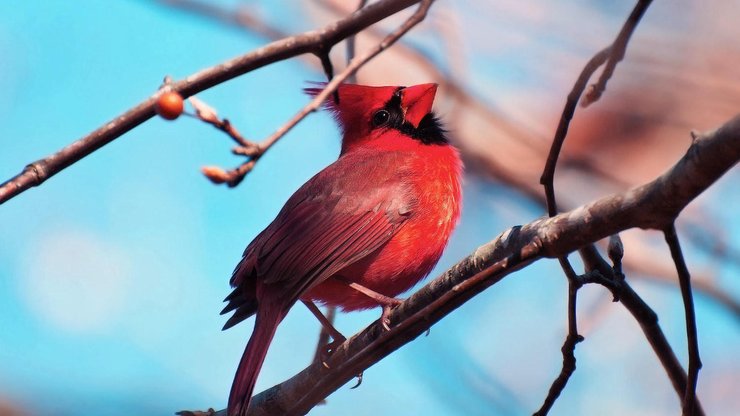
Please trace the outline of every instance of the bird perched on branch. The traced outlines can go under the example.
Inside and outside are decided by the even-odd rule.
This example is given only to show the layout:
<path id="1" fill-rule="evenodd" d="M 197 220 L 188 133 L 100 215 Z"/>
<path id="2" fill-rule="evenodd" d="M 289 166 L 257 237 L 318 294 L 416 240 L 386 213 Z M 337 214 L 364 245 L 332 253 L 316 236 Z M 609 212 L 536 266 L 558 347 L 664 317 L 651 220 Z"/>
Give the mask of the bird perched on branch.
<path id="1" fill-rule="evenodd" d="M 326 106 L 335 116 L 343 131 L 341 154 L 339 158 L 308 181 L 291 196 L 273 222 L 249 244 L 230 281 L 234 290 L 225 300 L 229 302 L 221 314 L 234 311 L 224 330 L 256 314 L 255 327 L 239 364 L 231 390 L 228 405 L 228 416 L 246 416 L 255 383 L 277 326 L 296 302 L 303 301 L 332 334 L 334 347 L 345 340 L 323 317 L 313 301 L 348 311 L 383 307 L 382 322 L 387 329 L 389 309 L 401 302 L 394 297 L 410 288 L 430 272 L 441 256 L 460 214 L 462 164 L 457 150 L 447 142 L 445 131 L 431 109 L 438 85 L 425 84 L 408 87 L 378 87 L 344 84 Z M 317 95 L 321 88 L 307 88 L 307 94 Z"/>

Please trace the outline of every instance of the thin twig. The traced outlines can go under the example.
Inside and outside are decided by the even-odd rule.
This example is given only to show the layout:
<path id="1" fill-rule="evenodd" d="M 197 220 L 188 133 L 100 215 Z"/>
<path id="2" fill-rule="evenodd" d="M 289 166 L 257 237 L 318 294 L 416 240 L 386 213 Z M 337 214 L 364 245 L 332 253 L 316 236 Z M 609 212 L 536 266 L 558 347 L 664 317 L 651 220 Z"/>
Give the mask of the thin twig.
<path id="1" fill-rule="evenodd" d="M 683 403 L 683 396 L 685 392 L 687 384 L 687 378 L 686 374 L 659 325 L 657 315 L 649 306 L 625 281 L 621 285 L 620 296 L 621 302 L 635 318 L 640 325 L 643 332 L 667 373 L 677 394 Z M 697 399 L 695 406 L 696 411 L 693 415 L 700 416 L 705 415 Z"/>
<path id="2" fill-rule="evenodd" d="M 229 120 L 225 118 L 221 119 L 218 115 L 216 110 L 195 96 L 190 96 L 188 100 L 195 111 L 194 117 L 206 123 L 210 124 L 228 135 L 238 146 L 243 148 L 246 147 L 254 146 L 254 144 L 243 137 L 243 136 Z"/>
<path id="3" fill-rule="evenodd" d="M 565 140 L 571 120 L 574 114 L 579 100 L 590 78 L 593 74 L 608 58 L 610 52 L 610 48 L 605 48 L 591 58 L 582 71 L 568 96 L 546 161 L 545 166 L 540 182 L 545 188 L 546 204 L 548 211 L 548 215 L 553 216 L 558 212 L 554 188 L 554 174 L 559 155 Z"/>
<path id="4" fill-rule="evenodd" d="M 194 74 L 172 84 L 170 88 L 185 98 L 266 65 L 291 58 L 306 53 L 316 53 L 320 48 L 335 44 L 379 21 L 421 1 L 422 0 L 379 0 L 358 11 L 323 28 L 275 41 L 256 50 Z M 39 185 L 60 171 L 73 164 L 156 115 L 154 108 L 158 92 L 134 107 L 89 134 L 47 157 L 31 163 L 24 168 L 22 172 L 0 185 L 0 205 L 28 189 Z"/>
<path id="5" fill-rule="evenodd" d="M 649 5 L 649 0 L 639 0 L 632 12 L 623 25 L 621 31 L 612 45 L 600 51 L 591 58 L 582 71 L 568 96 L 548 155 L 543 173 L 539 182 L 544 186 L 548 211 L 551 216 L 557 213 L 557 207 L 553 182 L 557 161 L 568 131 L 569 125 L 581 96 L 589 80 L 595 71 L 609 59 L 609 65 L 615 66 L 624 54 L 624 50 L 631 34 Z M 608 74 L 602 76 L 605 84 L 615 67 L 611 67 Z M 622 47 L 621 55 L 617 49 Z"/>
<path id="6" fill-rule="evenodd" d="M 665 240 L 669 247 L 678 274 L 678 278 L 684 305 L 689 358 L 688 369 L 688 382 L 686 386 L 682 409 L 683 416 L 693 416 L 697 414 L 696 406 L 696 389 L 698 378 L 698 373 L 702 365 L 699 353 L 698 340 L 693 298 L 691 289 L 690 274 L 685 262 L 678 238 L 676 233 L 675 226 L 672 224 L 664 229 Z"/>
<path id="7" fill-rule="evenodd" d="M 356 35 L 352 35 L 346 39 L 346 61 L 348 65 L 355 57 L 356 51 Z M 350 76 L 347 81 L 350 83 L 357 83 L 357 75 L 356 73 Z M 366 6 L 368 0 L 360 0 L 356 9 L 360 9 Z"/>
<path id="8" fill-rule="evenodd" d="M 555 402 L 562 392 L 570 378 L 576 369 L 576 360 L 575 353 L 576 345 L 585 339 L 578 333 L 577 324 L 577 294 L 581 285 L 579 278 L 566 257 L 561 257 L 559 260 L 568 280 L 568 300 L 567 304 L 568 332 L 565 340 L 561 349 L 563 360 L 561 371 L 558 376 L 553 382 L 545 399 L 540 409 L 533 416 L 543 416 L 547 415 Z"/>
<path id="9" fill-rule="evenodd" d="M 607 82 L 612 76 L 617 64 L 624 58 L 629 40 L 634 31 L 645 12 L 653 0 L 639 0 L 637 4 L 631 13 L 611 47 L 611 54 L 597 83 L 590 85 L 581 102 L 581 107 L 586 107 L 600 98 L 606 87 Z"/>
<path id="10" fill-rule="evenodd" d="M 194 96 L 188 98 L 195 111 L 195 117 L 202 121 L 211 125 L 227 134 L 237 145 L 232 151 L 235 154 L 250 157 L 259 152 L 259 146 L 243 137 L 233 124 L 226 118 L 221 119 L 214 108 Z M 250 158 L 237 168 L 227 171 L 215 166 L 205 166 L 201 168 L 201 172 L 210 180 L 216 184 L 226 183 L 228 186 L 233 187 L 240 183 L 246 173 L 252 169 L 254 163 Z"/>

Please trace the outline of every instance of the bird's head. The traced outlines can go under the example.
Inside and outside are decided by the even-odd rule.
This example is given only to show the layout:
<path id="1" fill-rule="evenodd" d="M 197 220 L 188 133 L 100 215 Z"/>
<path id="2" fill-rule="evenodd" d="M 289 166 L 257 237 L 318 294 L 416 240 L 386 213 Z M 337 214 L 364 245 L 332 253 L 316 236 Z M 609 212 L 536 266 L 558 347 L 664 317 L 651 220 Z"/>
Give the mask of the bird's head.
<path id="1" fill-rule="evenodd" d="M 334 96 L 327 99 L 326 106 L 335 116 L 343 131 L 342 153 L 356 144 L 375 139 L 389 132 L 397 132 L 426 144 L 446 144 L 445 132 L 432 112 L 432 107 L 438 84 L 428 83 L 408 87 L 390 86 L 375 87 L 351 84 L 343 84 L 337 89 L 339 102 Z M 322 88 L 308 88 L 304 91 L 313 96 L 321 92 Z"/>

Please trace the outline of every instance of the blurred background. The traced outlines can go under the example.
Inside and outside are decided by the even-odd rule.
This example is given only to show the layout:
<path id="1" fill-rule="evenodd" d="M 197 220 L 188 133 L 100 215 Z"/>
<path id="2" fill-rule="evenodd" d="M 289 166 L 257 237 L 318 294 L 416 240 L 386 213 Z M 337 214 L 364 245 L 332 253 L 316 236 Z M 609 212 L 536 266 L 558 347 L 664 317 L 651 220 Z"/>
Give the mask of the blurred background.
<path id="1" fill-rule="evenodd" d="M 181 409 L 224 408 L 235 368 L 249 336 L 253 319 L 222 333 L 221 300 L 229 293 L 228 279 L 246 244 L 272 220 L 290 193 L 339 154 L 339 133 L 327 113 L 311 115 L 268 152 L 240 186 L 232 190 L 211 184 L 198 171 L 202 165 L 237 166 L 227 136 L 187 116 L 172 123 L 154 118 L 48 181 L 0 206 L 0 415 L 170 415 Z M 400 43 L 360 71 L 358 82 L 375 85 L 441 84 L 436 106 L 467 162 L 463 218 L 433 277 L 507 228 L 544 215 L 539 177 L 564 100 L 586 60 L 613 40 L 635 2 L 518 0 L 474 1 L 439 0 L 427 20 Z M 261 46 L 273 38 L 320 27 L 355 9 L 357 1 L 137 0 L 63 2 L 30 0 L 0 4 L 0 182 L 12 177 L 25 166 L 97 128 L 155 92 L 166 74 L 178 79 Z M 679 159 L 690 143 L 689 131 L 712 129 L 735 115 L 740 107 L 740 1 L 679 0 L 652 4 L 636 32 L 601 101 L 577 112 L 556 175 L 556 189 L 562 210 L 652 179 Z M 566 281 L 555 261 L 542 261 L 501 281 L 434 326 L 429 336 L 414 341 L 366 371 L 361 388 L 342 387 L 311 415 L 523 415 L 537 410 L 560 369 L 566 321 Z M 698 392 L 708 415 L 740 415 L 740 194 L 737 167 L 689 207 L 677 224 L 695 282 L 700 345 L 703 363 Z M 551 415 L 678 415 L 680 406 L 670 382 L 632 317 L 600 287 L 585 287 L 579 297 L 579 329 L 587 339 L 577 347 L 578 368 Z M 323 81 L 317 58 L 308 56 L 268 66 L 199 94 L 250 139 L 265 138 L 309 100 L 301 92 L 307 81 Z M 627 278 L 660 316 L 660 322 L 681 361 L 686 363 L 683 311 L 670 256 L 659 232 L 624 232 Z M 320 328 L 305 308 L 297 306 L 280 326 L 257 385 L 257 392 L 282 381 L 309 364 Z M 378 318 L 379 311 L 338 315 L 337 327 L 348 336 Z M 358 37 L 357 50 L 362 51 L 403 20 L 407 13 L 383 21 Z M 339 69 L 345 64 L 343 43 L 331 55 Z"/>

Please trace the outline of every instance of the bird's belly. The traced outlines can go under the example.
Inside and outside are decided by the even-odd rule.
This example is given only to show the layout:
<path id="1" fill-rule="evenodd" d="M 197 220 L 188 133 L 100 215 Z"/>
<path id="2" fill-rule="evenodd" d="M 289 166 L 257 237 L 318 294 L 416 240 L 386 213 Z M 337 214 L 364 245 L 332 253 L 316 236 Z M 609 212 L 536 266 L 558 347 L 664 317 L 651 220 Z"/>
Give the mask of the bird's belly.
<path id="1" fill-rule="evenodd" d="M 406 223 L 389 242 L 372 254 L 340 271 L 335 275 L 342 279 L 332 277 L 306 292 L 302 297 L 347 311 L 373 308 L 379 306 L 376 301 L 348 286 L 344 281 L 355 282 L 387 297 L 396 297 L 412 287 L 429 273 L 440 258 L 453 225 L 445 219 L 428 217 L 423 221 Z"/>

